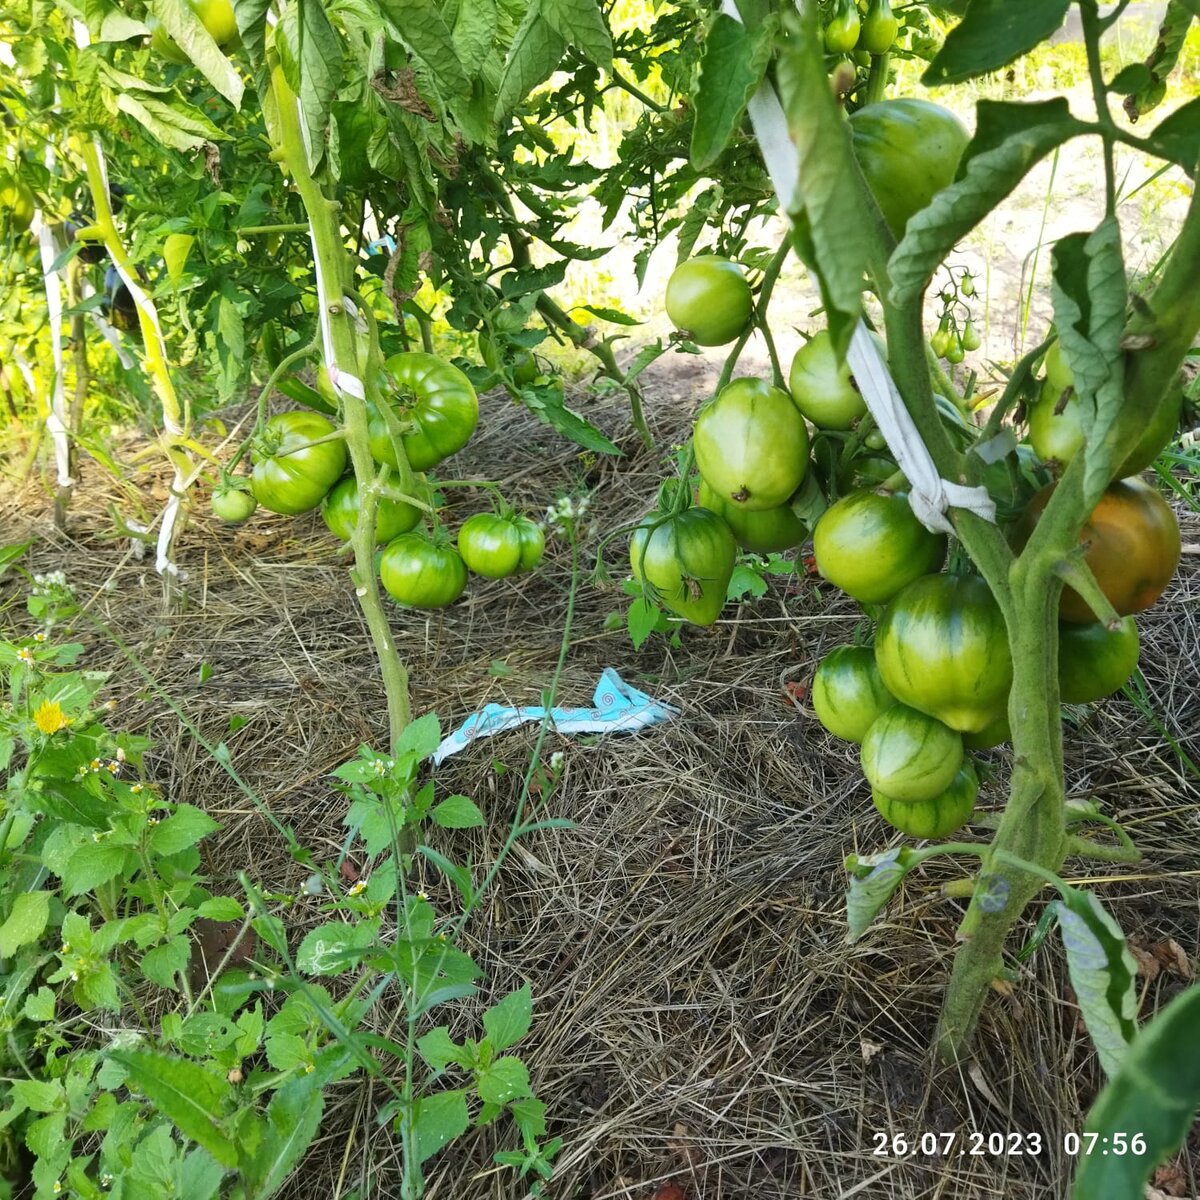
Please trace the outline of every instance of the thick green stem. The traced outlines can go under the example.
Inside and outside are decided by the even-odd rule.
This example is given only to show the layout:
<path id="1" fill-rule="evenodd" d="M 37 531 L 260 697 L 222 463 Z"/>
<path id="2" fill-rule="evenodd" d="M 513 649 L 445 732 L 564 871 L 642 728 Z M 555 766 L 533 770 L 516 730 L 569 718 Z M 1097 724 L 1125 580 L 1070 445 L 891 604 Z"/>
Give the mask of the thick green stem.
<path id="1" fill-rule="evenodd" d="M 890 53 L 871 56 L 871 66 L 866 89 L 865 104 L 875 103 L 885 98 L 890 65 Z"/>
<path id="2" fill-rule="evenodd" d="M 336 205 L 327 198 L 311 173 L 300 124 L 297 98 L 277 65 L 272 70 L 271 83 L 278 120 L 272 133 L 279 152 L 278 159 L 301 197 L 311 225 L 314 250 L 320 269 L 322 286 L 318 301 L 324 310 L 330 332 L 332 359 L 327 365 L 336 381 L 337 371 L 353 365 L 352 375 L 358 373 L 355 329 L 344 299 L 342 282 L 347 276 L 346 252 L 336 216 Z M 387 699 L 391 745 L 394 749 L 411 716 L 408 672 L 398 653 L 387 618 L 374 565 L 375 514 L 378 502 L 375 465 L 369 449 L 367 401 L 348 392 L 341 392 L 345 437 L 361 498 L 359 519 L 351 540 L 355 562 L 351 575 L 380 665 Z M 413 474 L 400 446 L 396 471 L 398 486 L 405 492 L 413 491 Z M 368 398 L 380 408 L 385 404 L 372 377 L 363 381 Z"/>

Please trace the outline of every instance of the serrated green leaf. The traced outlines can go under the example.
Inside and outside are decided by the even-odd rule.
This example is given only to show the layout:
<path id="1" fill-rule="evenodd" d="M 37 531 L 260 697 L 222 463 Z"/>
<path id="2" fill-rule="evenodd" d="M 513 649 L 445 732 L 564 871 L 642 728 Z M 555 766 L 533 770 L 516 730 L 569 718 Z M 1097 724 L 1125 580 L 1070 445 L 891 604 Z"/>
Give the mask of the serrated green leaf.
<path id="1" fill-rule="evenodd" d="M 283 1185 L 318 1132 L 324 1108 L 323 1079 L 315 1072 L 298 1075 L 287 1081 L 275 1092 L 267 1109 L 261 1144 L 247 1173 L 256 1182 L 255 1197 L 263 1200 L 272 1195 Z"/>
<path id="2" fill-rule="evenodd" d="M 1136 1034 L 1117 1073 L 1103 1089 L 1086 1118 L 1085 1131 L 1097 1134 L 1099 1148 L 1114 1148 L 1114 1139 L 1139 1134 L 1145 1143 L 1145 1153 L 1095 1153 L 1079 1158 L 1072 1200 L 1108 1200 L 1112 1197 L 1141 1197 L 1153 1169 L 1169 1159 L 1182 1147 L 1200 1103 L 1200 1041 L 1194 1036 L 1200 1017 L 1200 987 L 1193 986 L 1179 995 Z"/>
<path id="3" fill-rule="evenodd" d="M 182 151 L 195 150 L 207 143 L 225 140 L 225 136 L 195 109 L 178 100 L 173 103 L 168 103 L 145 94 L 122 92 L 116 96 L 117 107 L 138 122 L 154 137 L 170 148 Z"/>
<path id="4" fill-rule="evenodd" d="M 167 236 L 163 244 L 163 256 L 169 279 L 173 285 L 177 287 L 181 281 L 188 256 L 195 239 L 193 235 L 178 233 L 174 233 Z"/>
<path id="5" fill-rule="evenodd" d="M 131 1083 L 146 1095 L 159 1111 L 176 1125 L 179 1130 L 205 1148 L 219 1162 L 230 1169 L 236 1166 L 239 1158 L 237 1146 L 221 1126 L 224 1100 L 230 1089 L 224 1075 L 189 1060 L 148 1051 L 114 1051 L 108 1056 L 126 1068 Z"/>
<path id="6" fill-rule="evenodd" d="M 398 739 L 395 748 L 396 756 L 412 753 L 422 762 L 433 755 L 441 741 L 440 723 L 435 713 L 427 713 L 407 725 Z"/>
<path id="7" fill-rule="evenodd" d="M 1074 388 L 1083 409 L 1083 427 L 1086 434 L 1084 491 L 1087 496 L 1098 498 L 1111 478 L 1114 455 L 1112 429 L 1120 419 L 1124 395 L 1124 357 L 1121 342 L 1125 327 L 1128 296 L 1119 225 L 1115 218 L 1106 218 L 1091 235 L 1073 234 L 1059 240 L 1052 255 L 1052 294 L 1056 327 L 1068 360 L 1073 364 Z"/>
<path id="8" fill-rule="evenodd" d="M 49 919 L 49 891 L 20 892 L 15 897 L 8 917 L 0 927 L 0 957 L 9 958 L 22 946 L 37 941 L 45 929 Z"/>
<path id="9" fill-rule="evenodd" d="M 602 320 L 615 324 L 628 327 L 644 325 L 644 322 L 618 310 L 610 307 L 588 304 L 579 306 L 581 310 L 588 312 Z"/>
<path id="10" fill-rule="evenodd" d="M 924 291 L 936 270 L 959 241 L 1012 192 L 1036 163 L 1069 139 L 1087 131 L 1088 127 L 1071 116 L 1066 100 L 1060 97 L 1050 101 L 1027 104 L 979 101 L 977 132 L 964 153 L 959 179 L 935 195 L 931 204 L 911 217 L 888 265 L 892 302 L 903 305 Z"/>
<path id="11" fill-rule="evenodd" d="M 415 1100 L 414 1128 L 416 1136 L 416 1155 L 419 1163 L 425 1162 L 468 1128 L 470 1123 L 465 1091 L 458 1089 L 440 1092 Z"/>
<path id="12" fill-rule="evenodd" d="M 528 1070 L 523 1062 L 515 1056 L 506 1056 L 497 1059 L 477 1074 L 476 1085 L 480 1098 L 490 1104 L 503 1105 L 512 1100 L 530 1095 Z"/>
<path id="13" fill-rule="evenodd" d="M 197 915 L 215 921 L 226 922 L 243 920 L 246 911 L 239 902 L 231 897 L 217 896 L 203 902 L 197 907 Z"/>
<path id="14" fill-rule="evenodd" d="M 1120 929 L 1093 893 L 1062 886 L 1063 900 L 1054 902 L 1067 959 L 1069 976 L 1085 1023 L 1105 1072 L 1111 1079 L 1121 1066 L 1136 1031 L 1137 999 L 1135 985 L 1137 968 Z"/>
<path id="15" fill-rule="evenodd" d="M 98 843 L 90 840 L 78 846 L 70 855 L 61 873 L 61 877 L 64 895 L 69 897 L 89 892 L 112 879 L 122 872 L 130 852 L 127 848 L 104 841 Z"/>
<path id="16" fill-rule="evenodd" d="M 532 995 L 529 985 L 525 984 L 518 990 L 510 994 L 483 1014 L 483 1022 L 487 1037 L 493 1051 L 502 1051 L 517 1043 L 528 1033 L 532 1019 Z"/>
<path id="17" fill-rule="evenodd" d="M 493 119 L 499 124 L 535 88 L 549 78 L 558 67 L 566 48 L 566 41 L 541 15 L 537 4 L 531 2 L 509 49 L 497 90 Z"/>
<path id="18" fill-rule="evenodd" d="M 466 1066 L 468 1057 L 463 1046 L 457 1043 L 451 1038 L 447 1026 L 438 1026 L 420 1037 L 416 1044 L 417 1051 L 429 1066 L 436 1071 L 444 1071 L 449 1064 L 454 1063 Z"/>
<path id="19" fill-rule="evenodd" d="M 627 614 L 627 627 L 634 649 L 638 650 L 657 628 L 662 616 L 661 610 L 643 597 L 638 597 L 630 604 Z"/>
<path id="20" fill-rule="evenodd" d="M 766 594 L 768 587 L 766 582 L 756 570 L 745 562 L 739 562 L 735 566 L 727 586 L 726 598 L 728 602 L 737 602 L 748 596 L 758 598 Z"/>
<path id="21" fill-rule="evenodd" d="M 334 920 L 307 932 L 296 953 L 296 968 L 303 973 L 318 976 L 329 976 L 337 974 L 351 967 L 360 951 L 374 940 L 374 929 L 367 921 L 355 925 Z"/>
<path id="22" fill-rule="evenodd" d="M 431 814 L 436 824 L 443 828 L 452 829 L 462 829 L 479 827 L 484 824 L 483 814 L 476 804 L 466 796 L 456 795 L 447 798 L 434 807 Z"/>
<path id="23" fill-rule="evenodd" d="M 1200 97 L 1184 104 L 1162 120 L 1148 135 L 1145 140 L 1146 148 L 1152 153 L 1177 164 L 1194 176 L 1200 167 Z"/>
<path id="24" fill-rule="evenodd" d="M 342 41 L 330 21 L 320 0 L 291 0 L 276 30 L 274 43 L 280 54 L 280 62 L 289 85 L 298 97 L 307 135 L 307 147 L 311 166 L 315 168 L 324 156 L 327 126 L 333 98 L 342 79 L 344 70 Z"/>
<path id="25" fill-rule="evenodd" d="M 1071 0 L 971 0 L 964 19 L 949 32 L 943 45 L 925 72 L 922 81 L 926 86 L 937 86 L 965 80 L 1000 69 L 1029 51 L 1056 32 L 1063 25 Z"/>
<path id="26" fill-rule="evenodd" d="M 796 230 L 808 234 L 795 244 L 811 248 L 813 268 L 825 307 L 829 330 L 836 349 L 844 351 L 854 326 L 858 323 L 867 257 L 867 241 L 860 235 L 874 220 L 865 186 L 853 155 L 849 128 L 829 86 L 815 4 L 804 6 L 800 36 L 778 62 L 781 97 L 799 163 L 798 199 L 806 221 L 793 223 Z"/>
<path id="27" fill-rule="evenodd" d="M 695 114 L 690 147 L 691 162 L 697 170 L 704 170 L 720 156 L 741 124 L 750 98 L 761 83 L 773 49 L 773 24 L 767 21 L 751 29 L 723 12 L 717 14 L 707 32 L 693 99 Z"/>
<path id="28" fill-rule="evenodd" d="M 199 809 L 189 804 L 181 803 L 170 816 L 162 819 L 149 831 L 146 844 L 153 853 L 165 856 L 173 855 L 192 846 L 220 827 L 218 823 Z"/>
<path id="29" fill-rule="evenodd" d="M 611 37 L 598 0 L 539 0 L 538 6 L 545 21 L 570 45 L 577 47 L 587 58 L 601 67 L 608 68 L 611 64 L 613 50 Z"/>

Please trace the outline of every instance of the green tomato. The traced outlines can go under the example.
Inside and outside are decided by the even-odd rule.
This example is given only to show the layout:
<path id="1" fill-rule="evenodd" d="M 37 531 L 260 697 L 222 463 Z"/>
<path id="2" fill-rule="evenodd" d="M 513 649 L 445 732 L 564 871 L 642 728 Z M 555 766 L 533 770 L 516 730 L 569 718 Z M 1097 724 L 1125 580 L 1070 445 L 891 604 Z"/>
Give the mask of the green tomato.
<path id="1" fill-rule="evenodd" d="M 927 575 L 908 585 L 891 600 L 880 621 L 874 646 L 884 684 L 901 702 L 927 714 L 961 732 L 980 732 L 1005 712 L 1013 675 L 1013 665 L 1004 618 L 986 583 L 978 576 Z"/>
<path id="2" fill-rule="evenodd" d="M 526 386 L 534 381 L 540 373 L 535 357 L 526 349 L 519 347 L 511 348 L 506 360 L 499 346 L 482 330 L 477 336 L 477 344 L 482 361 L 491 371 L 499 373 L 506 367 L 514 382 L 520 387 Z"/>
<path id="3" fill-rule="evenodd" d="M 978 733 L 963 733 L 963 744 L 967 749 L 980 751 L 993 748 L 1011 740 L 1011 729 L 1007 713 L 1003 713 Z"/>
<path id="4" fill-rule="evenodd" d="M 790 498 L 804 478 L 808 464 L 809 439 L 806 424 L 787 393 L 754 378 L 740 378 L 727 385 L 696 417 L 693 442 L 698 470 L 715 494 L 749 512 L 777 508 Z"/>
<path id="5" fill-rule="evenodd" d="M 253 451 L 254 464 L 251 476 L 251 488 L 257 502 L 268 511 L 292 515 L 309 511 L 317 507 L 327 492 L 343 473 L 346 463 L 346 447 L 343 439 L 325 441 L 316 446 L 309 443 L 329 437 L 336 432 L 332 423 L 322 415 L 308 410 L 278 414 L 270 419 L 258 444 Z"/>
<path id="6" fill-rule="evenodd" d="M 961 339 L 958 333 L 953 332 L 943 355 L 944 359 L 952 364 L 957 364 L 963 362 L 965 355 L 965 350 Z"/>
<path id="7" fill-rule="evenodd" d="M 8 171 L 0 171 L 0 217 L 12 233 L 25 233 L 30 227 L 36 205 L 34 194 L 27 184 L 18 176 Z"/>
<path id="8" fill-rule="evenodd" d="M 867 449 L 877 451 L 883 451 L 887 449 L 886 439 L 880 430 L 873 429 L 863 437 L 863 444 Z"/>
<path id="9" fill-rule="evenodd" d="M 824 40 L 826 52 L 830 54 L 844 54 L 853 51 L 859 40 L 861 24 L 858 11 L 853 0 L 836 0 L 835 9 L 824 29 Z"/>
<path id="10" fill-rule="evenodd" d="M 1059 394 L 1067 389 L 1074 386 L 1074 377 L 1062 345 L 1061 340 L 1055 340 L 1047 351 L 1044 360 L 1046 378 L 1055 392 Z"/>
<path id="11" fill-rule="evenodd" d="M 946 789 L 932 799 L 909 803 L 897 800 L 873 789 L 872 800 L 877 810 L 886 821 L 899 831 L 913 837 L 925 839 L 938 839 L 946 837 L 963 827 L 973 812 L 978 793 L 978 779 L 970 762 L 965 760 Z"/>
<path id="12" fill-rule="evenodd" d="M 946 554 L 946 537 L 926 530 L 913 514 L 905 493 L 884 493 L 864 490 L 848 494 L 829 508 L 820 518 L 813 533 L 814 556 L 820 575 L 863 604 L 884 603 L 917 578 L 940 569 Z"/>
<path id="13" fill-rule="evenodd" d="M 398 421 L 416 426 L 401 439 L 412 470 L 427 471 L 466 445 L 477 426 L 479 412 L 477 396 L 467 376 L 456 367 L 434 355 L 421 352 L 407 352 L 392 356 L 383 365 L 390 393 L 388 400 Z M 397 467 L 396 449 L 384 415 L 372 407 L 369 411 L 369 433 L 371 453 L 377 462 Z"/>
<path id="14" fill-rule="evenodd" d="M 965 323 L 960 339 L 962 347 L 965 351 L 972 352 L 978 349 L 981 344 L 981 338 L 971 319 L 968 319 Z"/>
<path id="15" fill-rule="evenodd" d="M 1092 703 L 1113 694 L 1126 684 L 1137 666 L 1140 648 L 1138 631 L 1133 616 L 1124 616 L 1114 630 L 1101 623 L 1078 624 L 1067 622 L 1059 623 L 1058 675 L 1061 700 L 1067 703 Z"/>
<path id="16" fill-rule="evenodd" d="M 457 541 L 459 553 L 469 570 L 486 578 L 495 579 L 505 578 L 515 573 L 520 567 L 522 547 L 521 532 L 513 521 L 490 513 L 477 513 L 466 520 L 459 531 Z"/>
<path id="17" fill-rule="evenodd" d="M 730 527 L 739 546 L 744 550 L 763 555 L 785 551 L 803 543 L 808 535 L 808 527 L 787 504 L 774 508 L 756 511 L 747 511 L 732 502 L 725 502 L 702 479 L 698 494 L 698 504 L 722 517 Z"/>
<path id="18" fill-rule="evenodd" d="M 910 218 L 929 204 L 934 195 L 952 182 L 970 135 L 957 117 L 945 108 L 917 98 L 900 98 L 868 104 L 851 115 L 850 120 L 854 151 L 867 182 L 894 236 L 900 238 Z"/>
<path id="19" fill-rule="evenodd" d="M 892 10 L 889 0 L 872 0 L 862 24 L 859 46 L 873 54 L 884 54 L 890 50 L 898 33 L 899 23 Z"/>
<path id="20" fill-rule="evenodd" d="M 460 555 L 450 546 L 436 544 L 422 534 L 409 532 L 398 536 L 385 547 L 380 558 L 380 575 L 384 587 L 391 597 L 404 606 L 425 609 L 441 609 L 456 601 L 466 588 L 467 569 Z"/>
<path id="21" fill-rule="evenodd" d="M 233 486 L 229 487 L 219 487 L 212 495 L 212 511 L 217 518 L 228 524 L 239 524 L 249 519 L 257 509 L 257 501 L 251 493 L 243 488 Z"/>
<path id="22" fill-rule="evenodd" d="M 714 346 L 727 344 L 740 337 L 750 319 L 753 306 L 751 289 L 740 266 L 729 259 L 713 255 L 700 255 L 680 263 L 672 273 L 666 287 L 665 306 L 669 318 L 677 329 L 685 333 L 699 346 Z"/>
<path id="23" fill-rule="evenodd" d="M 342 541 L 350 541 L 358 522 L 360 505 L 357 479 L 351 474 L 339 481 L 327 494 L 321 502 L 321 514 L 329 530 Z M 388 543 L 401 534 L 411 531 L 420 521 L 422 511 L 408 503 L 381 497 L 376 504 L 375 542 L 378 546 Z"/>
<path id="24" fill-rule="evenodd" d="M 931 716 L 901 704 L 895 704 L 878 716 L 864 735 L 860 755 L 863 772 L 873 789 L 895 801 L 914 802 L 931 800 L 940 795 L 950 786 L 963 761 L 963 748 L 960 734 Z"/>
<path id="25" fill-rule="evenodd" d="M 930 339 L 930 345 L 937 357 L 944 358 L 951 342 L 952 334 L 949 315 L 943 315 L 935 332 Z"/>
<path id="26" fill-rule="evenodd" d="M 829 652 L 818 666 L 812 683 L 811 700 L 814 711 L 824 728 L 834 735 L 852 742 L 860 743 L 875 720 L 897 702 L 884 685 L 878 669 L 872 647 L 840 646 Z"/>
<path id="27" fill-rule="evenodd" d="M 520 538 L 521 548 L 518 572 L 527 572 L 536 568 L 543 560 L 545 548 L 545 535 L 541 526 L 536 522 L 526 517 L 517 515 L 510 519 L 517 528 Z"/>
<path id="28" fill-rule="evenodd" d="M 721 517 L 705 508 L 695 507 L 664 519 L 659 513 L 650 514 L 630 538 L 630 561 L 634 577 L 652 588 L 658 599 L 671 611 L 696 625 L 710 625 L 715 622 L 725 604 L 727 588 L 735 565 L 737 550 L 733 534 Z"/>
<path id="29" fill-rule="evenodd" d="M 803 415 L 820 429 L 847 430 L 867 412 L 866 402 L 852 380 L 848 363 L 838 360 L 829 332 L 823 329 L 798 349 L 793 359 L 789 376 L 789 384 L 792 400 Z"/>

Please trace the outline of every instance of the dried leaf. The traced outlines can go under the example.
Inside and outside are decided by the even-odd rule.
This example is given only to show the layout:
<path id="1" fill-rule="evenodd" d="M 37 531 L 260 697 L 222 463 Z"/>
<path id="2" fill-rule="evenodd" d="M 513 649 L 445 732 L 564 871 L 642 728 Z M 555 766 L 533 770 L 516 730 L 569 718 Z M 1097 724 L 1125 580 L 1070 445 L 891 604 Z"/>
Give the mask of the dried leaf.
<path id="1" fill-rule="evenodd" d="M 863 1036 L 860 1042 L 860 1048 L 864 1064 L 869 1064 L 875 1056 L 882 1052 L 885 1047 L 881 1044 L 873 1042 Z"/>

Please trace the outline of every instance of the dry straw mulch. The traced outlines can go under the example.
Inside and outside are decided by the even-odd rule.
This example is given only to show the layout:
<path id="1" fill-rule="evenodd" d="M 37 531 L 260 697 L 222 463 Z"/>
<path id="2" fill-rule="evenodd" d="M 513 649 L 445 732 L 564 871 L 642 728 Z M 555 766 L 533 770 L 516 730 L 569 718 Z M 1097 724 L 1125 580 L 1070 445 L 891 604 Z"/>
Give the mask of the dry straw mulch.
<path id="1" fill-rule="evenodd" d="M 958 1071 L 934 1066 L 928 1050 L 964 902 L 942 898 L 940 886 L 966 869 L 949 863 L 918 872 L 858 945 L 846 945 L 843 856 L 898 842 L 874 813 L 852 749 L 828 737 L 786 688 L 857 626 L 853 606 L 811 584 L 773 590 L 707 630 L 685 629 L 679 650 L 655 638 L 638 653 L 604 622 L 622 597 L 583 582 L 559 700 L 584 705 L 603 666 L 683 710 L 675 723 L 637 736 L 547 741 L 567 758 L 562 782 L 540 811 L 576 823 L 523 841 L 469 927 L 470 949 L 486 971 L 484 1001 L 530 981 L 537 1019 L 522 1049 L 564 1148 L 549 1196 L 592 1200 L 976 1197 L 1038 1200 L 1067 1194 L 1063 1132 L 1077 1129 L 1102 1080 L 1052 940 L 1035 956 L 1014 992 L 989 999 L 972 1064 Z M 167 695 L 213 743 L 225 739 L 241 777 L 321 860 L 337 857 L 344 809 L 325 777 L 361 743 L 386 737 L 382 689 L 343 563 L 318 518 L 258 518 L 239 530 L 219 527 L 200 510 L 180 545 L 191 583 L 187 611 L 164 615 L 154 570 L 112 534 L 108 502 L 136 516 L 129 483 L 118 486 L 90 466 L 66 533 L 53 530 L 44 489 L 9 489 L 0 502 L 8 541 L 31 529 L 43 536 L 30 565 L 65 569 L 94 614 L 135 653 Z M 1198 518 L 1181 514 L 1192 550 L 1168 597 L 1142 620 L 1147 709 L 1119 700 L 1069 713 L 1068 770 L 1072 794 L 1098 797 L 1145 851 L 1136 869 L 1069 863 L 1072 878 L 1096 891 L 1140 949 L 1143 1018 L 1184 987 L 1198 944 L 1200 781 L 1183 761 L 1200 762 Z M 437 710 L 447 730 L 487 702 L 537 703 L 556 662 L 570 578 L 567 548 L 559 542 L 536 577 L 472 586 L 469 599 L 440 616 L 392 611 L 393 629 L 411 668 L 416 710 Z M 230 881 L 243 868 L 268 891 L 297 893 L 305 875 L 272 829 L 106 636 L 88 633 L 90 666 L 111 668 L 124 719 L 154 737 L 152 768 L 171 797 L 203 806 L 224 825 L 207 849 L 211 870 Z M 492 478 L 536 514 L 560 493 L 589 490 L 598 531 L 638 518 L 663 477 L 654 458 L 592 463 L 503 399 L 485 397 L 484 432 L 455 465 L 464 478 Z M 381 1092 L 355 1076 L 334 1089 L 320 1135 L 288 1196 L 398 1196 L 397 1143 L 372 1117 Z M 479 744 L 438 771 L 439 788 L 473 795 L 490 818 L 486 831 L 435 835 L 450 853 L 489 864 L 503 841 L 537 731 L 529 727 Z M 513 1134 L 504 1123 L 466 1138 L 429 1164 L 430 1200 L 498 1200 L 524 1193 L 490 1158 Z M 923 1131 L 1040 1132 L 1042 1155 L 955 1155 L 896 1162 L 873 1155 L 876 1131 L 918 1138 Z M 683 436 L 692 381 L 665 373 L 649 403 L 663 447 Z M 1177 1196 L 1200 1193 L 1190 1150 L 1159 1184 Z M 321 919 L 319 899 L 303 897 L 285 912 L 296 936 Z M 1000 805 L 1007 760 L 993 751 L 982 804 Z M 163 481 L 150 470 L 133 482 L 150 514 Z M 620 406 L 590 410 L 611 431 L 625 428 Z M 456 488 L 453 520 L 486 501 Z M 477 1033 L 477 1011 L 460 1007 L 454 1031 Z M 430 896 L 448 908 L 446 885 L 429 877 Z M 381 1031 L 393 1020 L 386 1000 L 376 1014 Z M 610 555 L 620 578 L 623 542 Z M 231 715 L 249 722 L 228 735 Z"/>

